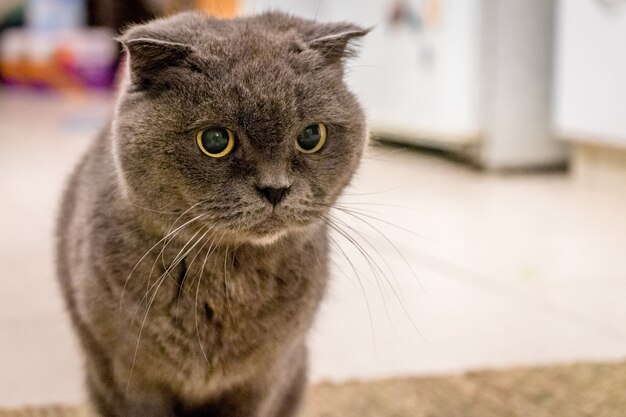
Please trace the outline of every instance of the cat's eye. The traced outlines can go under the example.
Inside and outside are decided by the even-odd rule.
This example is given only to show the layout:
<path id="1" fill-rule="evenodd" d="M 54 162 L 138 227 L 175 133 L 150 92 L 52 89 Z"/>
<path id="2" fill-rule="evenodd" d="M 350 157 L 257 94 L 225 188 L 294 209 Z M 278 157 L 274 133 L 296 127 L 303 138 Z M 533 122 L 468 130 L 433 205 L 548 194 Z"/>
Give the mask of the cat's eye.
<path id="1" fill-rule="evenodd" d="M 313 123 L 315 124 L 308 125 L 298 136 L 295 144 L 298 151 L 307 154 L 311 154 L 320 150 L 325 145 L 327 134 L 327 130 L 325 125 L 320 123 Z"/>
<path id="2" fill-rule="evenodd" d="M 235 134 L 229 129 L 218 127 L 214 127 L 201 130 L 198 132 L 196 137 L 198 146 L 203 153 L 214 158 L 220 158 L 226 156 L 233 150 L 235 143 Z"/>

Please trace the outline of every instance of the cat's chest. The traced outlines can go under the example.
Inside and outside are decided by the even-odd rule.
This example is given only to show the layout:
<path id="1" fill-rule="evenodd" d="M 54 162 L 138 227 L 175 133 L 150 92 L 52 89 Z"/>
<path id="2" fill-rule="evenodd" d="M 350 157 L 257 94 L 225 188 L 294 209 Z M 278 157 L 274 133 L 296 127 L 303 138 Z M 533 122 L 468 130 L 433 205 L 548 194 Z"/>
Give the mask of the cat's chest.
<path id="1" fill-rule="evenodd" d="M 231 375 L 248 375 L 262 364 L 270 362 L 295 340 L 301 339 L 307 331 L 324 291 L 326 279 L 323 263 L 308 264 L 307 251 L 300 256 L 295 254 L 289 259 L 276 263 L 242 264 L 237 259 L 211 263 L 185 261 L 172 270 L 171 277 L 162 283 L 143 331 L 142 349 L 147 364 L 161 363 L 160 370 L 186 387 L 197 387 L 201 392 L 211 386 L 211 381 L 218 376 Z"/>
<path id="2" fill-rule="evenodd" d="M 305 331 L 310 322 L 324 291 L 326 280 L 324 265 L 310 256 L 310 251 L 305 249 L 298 251 L 291 250 L 288 257 L 282 254 L 273 259 L 264 259 L 257 256 L 252 257 L 245 254 L 221 253 L 205 261 L 186 257 L 173 267 L 166 267 L 160 278 L 160 284 L 152 278 L 153 296 L 150 328 L 146 330 L 163 348 L 164 352 L 175 350 L 177 357 L 191 356 L 213 356 L 219 358 L 244 358 L 257 352 L 269 349 L 282 341 Z"/>
<path id="3" fill-rule="evenodd" d="M 292 303 L 298 303 L 315 291 L 317 287 L 322 286 L 325 279 L 322 264 L 312 264 L 306 249 L 288 251 L 284 253 L 265 253 L 265 257 L 258 254 L 252 255 L 226 251 L 214 253 L 211 257 L 198 260 L 196 255 L 190 255 L 165 268 L 163 273 L 168 275 L 168 291 L 175 299 L 174 307 L 180 307 L 172 313 L 179 313 L 181 305 L 195 309 L 201 304 L 208 318 L 227 311 L 231 314 L 239 315 L 254 314 L 258 318 L 265 313 L 270 314 L 287 307 Z"/>
<path id="4" fill-rule="evenodd" d="M 185 277 L 179 280 L 182 285 L 175 286 L 176 302 L 172 306 L 171 315 L 179 318 L 192 312 L 196 316 L 202 316 L 208 327 L 223 328 L 224 331 L 253 333 L 258 331 L 266 332 L 277 326 L 283 326 L 309 310 L 308 306 L 316 302 L 324 286 L 326 278 L 321 267 L 314 265 L 307 265 L 308 260 L 305 254 L 294 253 L 291 258 L 272 263 L 253 263 L 227 259 L 224 265 L 199 266 L 186 265 Z"/>

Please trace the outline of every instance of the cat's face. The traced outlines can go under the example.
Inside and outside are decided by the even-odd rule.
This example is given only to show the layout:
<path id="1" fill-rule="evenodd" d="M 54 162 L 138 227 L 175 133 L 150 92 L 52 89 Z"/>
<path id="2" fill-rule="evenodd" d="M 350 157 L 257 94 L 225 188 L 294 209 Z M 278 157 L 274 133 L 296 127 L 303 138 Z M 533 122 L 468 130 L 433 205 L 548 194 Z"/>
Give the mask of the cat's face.
<path id="1" fill-rule="evenodd" d="M 321 220 L 352 176 L 358 164 L 366 138 L 363 113 L 356 100 L 343 83 L 342 61 L 351 40 L 366 34 L 362 29 L 348 24 L 320 24 L 279 14 L 271 14 L 231 21 L 219 21 L 197 14 L 185 14 L 133 28 L 122 39 L 130 55 L 129 80 L 120 98 L 114 125 L 114 150 L 121 181 L 134 204 L 154 210 L 181 213 L 189 209 L 188 216 L 203 216 L 197 221 L 237 241 L 269 242 L 292 230 L 303 229 Z"/>

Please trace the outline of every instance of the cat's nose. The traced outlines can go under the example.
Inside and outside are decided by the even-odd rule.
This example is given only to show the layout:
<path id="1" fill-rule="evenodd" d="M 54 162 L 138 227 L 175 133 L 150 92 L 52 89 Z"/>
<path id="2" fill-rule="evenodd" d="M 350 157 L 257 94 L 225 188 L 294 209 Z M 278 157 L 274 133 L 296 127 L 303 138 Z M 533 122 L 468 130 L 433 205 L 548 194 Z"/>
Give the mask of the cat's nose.
<path id="1" fill-rule="evenodd" d="M 275 187 L 256 187 L 259 194 L 269 201 L 275 207 L 284 197 L 287 193 L 290 187 L 273 188 Z"/>

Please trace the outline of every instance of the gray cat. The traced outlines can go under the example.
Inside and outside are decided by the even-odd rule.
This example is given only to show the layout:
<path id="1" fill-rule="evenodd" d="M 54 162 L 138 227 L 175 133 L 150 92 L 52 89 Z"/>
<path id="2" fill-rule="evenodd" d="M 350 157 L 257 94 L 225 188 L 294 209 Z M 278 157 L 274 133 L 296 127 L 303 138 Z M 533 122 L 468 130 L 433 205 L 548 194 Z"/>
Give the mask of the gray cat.
<path id="1" fill-rule="evenodd" d="M 112 122 L 92 145 L 69 181 L 58 225 L 58 273 L 66 301 L 86 356 L 87 384 L 93 405 L 100 417 L 169 416 L 287 417 L 296 415 L 306 383 L 307 354 L 306 337 L 328 281 L 328 211 L 351 178 L 359 162 L 367 138 L 362 108 L 343 82 L 343 60 L 353 52 L 352 43 L 368 31 L 348 23 L 324 24 L 276 13 L 232 20 L 217 20 L 197 13 L 187 13 L 129 28 L 120 39 L 128 54 L 128 71 Z"/>

